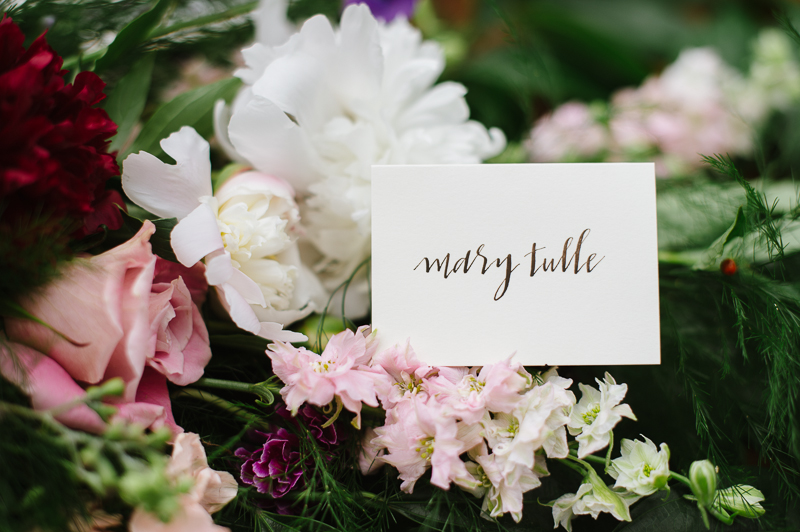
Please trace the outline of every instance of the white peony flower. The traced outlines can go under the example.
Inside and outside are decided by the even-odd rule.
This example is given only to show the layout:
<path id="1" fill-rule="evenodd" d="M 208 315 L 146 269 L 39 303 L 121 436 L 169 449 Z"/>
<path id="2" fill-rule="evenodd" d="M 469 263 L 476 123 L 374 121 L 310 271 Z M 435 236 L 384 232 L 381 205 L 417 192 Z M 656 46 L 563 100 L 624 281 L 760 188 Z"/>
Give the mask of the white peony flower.
<path id="1" fill-rule="evenodd" d="M 612 477 L 616 479 L 615 488 L 624 488 L 637 494 L 647 496 L 666 486 L 670 476 L 669 465 L 669 459 L 670 455 L 668 446 L 662 442 L 660 452 L 651 440 L 643 436 L 645 442 L 623 439 L 621 443 L 621 456 L 611 461 L 611 466 L 608 472 Z"/>
<path id="2" fill-rule="evenodd" d="M 160 142 L 163 150 L 177 162 L 169 166 L 147 152 L 129 155 L 123 163 L 122 185 L 125 192 L 132 201 L 155 215 L 180 220 L 171 233 L 172 247 L 179 262 L 188 267 L 205 260 L 207 282 L 218 290 L 221 303 L 238 327 L 274 340 L 293 342 L 306 340 L 303 334 L 282 330 L 282 326 L 304 317 L 316 308 L 314 300 L 322 290 L 314 287 L 316 279 L 301 266 L 295 241 L 298 230 L 299 213 L 291 187 L 281 179 L 255 172 L 246 172 L 229 179 L 214 196 L 212 191 L 208 143 L 190 127 L 185 127 Z"/>
<path id="3" fill-rule="evenodd" d="M 607 371 L 603 382 L 596 379 L 599 385 L 599 391 L 582 383 L 578 384 L 583 395 L 573 409 L 567 426 L 571 435 L 575 436 L 579 443 L 578 456 L 582 458 L 604 448 L 609 444 L 611 432 L 618 422 L 624 417 L 636 420 L 635 416 L 627 404 L 620 404 L 627 391 L 627 384 L 618 385 Z"/>
<path id="4" fill-rule="evenodd" d="M 236 73 L 246 84 L 229 109 L 218 103 L 216 114 L 217 135 L 235 158 L 248 161 L 258 170 L 287 179 L 299 193 L 314 268 L 330 291 L 336 288 L 370 255 L 371 169 L 372 164 L 430 164 L 477 163 L 500 152 L 506 143 L 501 132 L 468 120 L 469 111 L 464 99 L 466 89 L 460 84 L 449 82 L 433 85 L 444 68 L 443 52 L 437 43 L 423 42 L 419 31 L 400 18 L 389 24 L 376 21 L 366 5 L 352 5 L 344 10 L 338 30 L 322 15 L 311 18 L 284 45 L 273 47 L 258 43 L 242 52 L 248 66 Z M 358 286 L 353 285 L 348 293 L 360 299 L 347 313 L 364 314 L 367 308 L 367 285 L 365 277 Z"/>

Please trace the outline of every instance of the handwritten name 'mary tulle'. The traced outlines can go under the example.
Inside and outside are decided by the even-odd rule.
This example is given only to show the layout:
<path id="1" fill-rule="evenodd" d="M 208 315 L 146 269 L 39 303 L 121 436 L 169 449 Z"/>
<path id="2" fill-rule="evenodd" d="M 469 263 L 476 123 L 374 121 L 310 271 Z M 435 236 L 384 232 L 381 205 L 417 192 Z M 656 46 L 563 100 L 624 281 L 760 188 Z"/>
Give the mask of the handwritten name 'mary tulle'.
<path id="1" fill-rule="evenodd" d="M 429 273 L 435 268 L 437 272 L 442 272 L 445 279 L 456 273 L 469 273 L 478 259 L 482 259 L 479 272 L 484 275 L 494 267 L 504 269 L 505 275 L 494 295 L 494 301 L 501 299 L 508 289 L 512 272 L 513 273 L 521 263 L 513 264 L 512 255 L 508 254 L 505 258 L 498 258 L 491 260 L 482 253 L 485 245 L 481 243 L 470 261 L 472 250 L 468 250 L 464 256 L 459 258 L 450 266 L 451 254 L 447 253 L 442 259 L 423 257 L 413 270 L 417 270 L 424 263 L 424 273 Z M 572 264 L 575 275 L 580 272 L 591 273 L 605 257 L 596 260 L 597 253 L 590 253 L 584 263 L 580 263 L 581 249 L 591 231 L 587 228 L 580 235 L 575 246 L 575 251 L 569 254 L 569 250 L 573 242 L 573 237 L 566 238 L 561 255 L 558 260 L 540 256 L 541 263 L 537 262 L 537 252 L 546 248 L 533 243 L 530 252 L 523 255 L 530 258 L 530 277 L 534 277 L 540 270 L 544 272 L 554 272 L 560 269 L 562 273 L 566 272 Z"/>

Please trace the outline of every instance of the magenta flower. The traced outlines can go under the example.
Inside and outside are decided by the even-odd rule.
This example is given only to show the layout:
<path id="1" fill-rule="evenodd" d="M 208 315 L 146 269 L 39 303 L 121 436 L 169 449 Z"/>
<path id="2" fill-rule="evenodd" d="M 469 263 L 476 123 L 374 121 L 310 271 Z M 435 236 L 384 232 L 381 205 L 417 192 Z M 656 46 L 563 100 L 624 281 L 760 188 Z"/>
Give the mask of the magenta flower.
<path id="1" fill-rule="evenodd" d="M 356 333 L 346 330 L 332 337 L 321 355 L 281 342 L 270 345 L 267 354 L 272 359 L 274 372 L 285 384 L 281 394 L 292 415 L 296 415 L 300 406 L 306 403 L 318 406 L 325 406 L 336 399 L 348 410 L 356 414 L 353 424 L 359 429 L 362 403 L 375 407 L 379 404 L 376 395 L 375 382 L 380 376 L 366 366 L 375 351 L 374 334 L 367 334 L 369 327 L 360 327 Z"/>
<path id="2" fill-rule="evenodd" d="M 254 486 L 259 493 L 267 494 L 275 498 L 281 498 L 291 491 L 306 486 L 303 477 L 304 463 L 297 435 L 291 433 L 284 428 L 280 428 L 276 433 L 266 433 L 255 431 L 257 435 L 263 437 L 265 441 L 261 447 L 251 452 L 244 448 L 239 448 L 234 452 L 237 457 L 244 459 L 244 463 L 241 468 L 241 479 L 243 483 Z"/>

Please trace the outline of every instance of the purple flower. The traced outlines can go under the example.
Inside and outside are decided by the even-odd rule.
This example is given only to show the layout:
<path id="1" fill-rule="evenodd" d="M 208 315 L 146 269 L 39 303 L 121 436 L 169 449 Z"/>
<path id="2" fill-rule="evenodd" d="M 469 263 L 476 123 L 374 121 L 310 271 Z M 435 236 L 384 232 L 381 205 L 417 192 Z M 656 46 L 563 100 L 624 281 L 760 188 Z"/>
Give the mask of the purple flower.
<path id="1" fill-rule="evenodd" d="M 399 16 L 410 18 L 414 11 L 417 0 L 344 0 L 344 6 L 363 3 L 367 5 L 375 18 L 381 19 L 388 22 Z"/>
<path id="2" fill-rule="evenodd" d="M 302 488 L 305 484 L 303 477 L 303 470 L 306 465 L 302 460 L 298 437 L 281 427 L 276 433 L 264 433 L 256 430 L 255 434 L 265 439 L 262 447 L 252 452 L 244 448 L 240 448 L 235 451 L 235 455 L 245 460 L 241 470 L 241 479 L 244 484 L 255 486 L 258 492 L 268 494 L 275 498 L 281 498 L 294 489 Z"/>

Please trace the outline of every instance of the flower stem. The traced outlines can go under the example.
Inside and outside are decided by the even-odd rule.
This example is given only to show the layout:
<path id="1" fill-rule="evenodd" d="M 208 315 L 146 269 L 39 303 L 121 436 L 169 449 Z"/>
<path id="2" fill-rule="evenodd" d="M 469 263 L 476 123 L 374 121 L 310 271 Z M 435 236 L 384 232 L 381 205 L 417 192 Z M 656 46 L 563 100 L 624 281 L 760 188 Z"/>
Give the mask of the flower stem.
<path id="1" fill-rule="evenodd" d="M 677 480 L 682 483 L 689 487 L 691 487 L 691 483 L 689 479 L 686 477 L 675 472 L 671 471 L 669 472 L 671 478 Z"/>
<path id="2" fill-rule="evenodd" d="M 274 393 L 280 393 L 280 387 L 273 384 L 269 380 L 258 383 L 244 383 L 236 381 L 208 378 L 202 378 L 194 383 L 196 386 L 222 389 L 247 393 L 251 393 L 259 396 L 265 403 L 270 404 L 274 401 Z"/>

